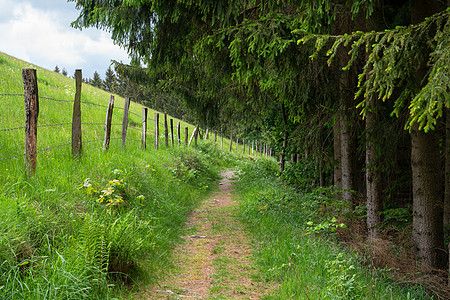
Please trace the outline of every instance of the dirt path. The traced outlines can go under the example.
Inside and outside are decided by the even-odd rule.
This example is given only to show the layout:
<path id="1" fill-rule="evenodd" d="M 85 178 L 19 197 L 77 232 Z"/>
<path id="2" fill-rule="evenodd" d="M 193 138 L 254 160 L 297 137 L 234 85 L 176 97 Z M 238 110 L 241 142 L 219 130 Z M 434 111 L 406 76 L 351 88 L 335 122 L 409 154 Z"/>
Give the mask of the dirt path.
<path id="1" fill-rule="evenodd" d="M 232 188 L 231 181 L 234 175 L 233 171 L 221 173 L 220 191 L 202 203 L 198 209 L 194 210 L 186 224 L 189 234 L 182 239 L 186 240 L 174 249 L 177 267 L 167 279 L 158 286 L 149 289 L 139 298 L 146 299 L 260 299 L 267 291 L 262 282 L 254 279 L 256 273 L 251 256 L 252 251 L 249 240 L 242 225 L 236 218 L 237 205 L 232 198 Z"/>

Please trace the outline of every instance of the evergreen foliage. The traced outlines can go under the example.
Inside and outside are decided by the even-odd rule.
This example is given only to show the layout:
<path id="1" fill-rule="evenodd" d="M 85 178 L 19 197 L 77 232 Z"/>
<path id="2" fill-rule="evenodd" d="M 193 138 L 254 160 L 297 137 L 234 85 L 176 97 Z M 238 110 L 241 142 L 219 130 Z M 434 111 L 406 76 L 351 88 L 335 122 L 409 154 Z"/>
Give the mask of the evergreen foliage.
<path id="1" fill-rule="evenodd" d="M 98 72 L 96 71 L 94 71 L 93 77 L 90 81 L 90 84 L 95 87 L 102 89 L 104 88 L 103 82 Z"/>
<path id="2" fill-rule="evenodd" d="M 106 71 L 105 74 L 105 79 L 103 83 L 105 90 L 111 93 L 116 93 L 117 85 L 118 85 L 116 76 L 113 70 L 112 70 L 110 66 Z"/>

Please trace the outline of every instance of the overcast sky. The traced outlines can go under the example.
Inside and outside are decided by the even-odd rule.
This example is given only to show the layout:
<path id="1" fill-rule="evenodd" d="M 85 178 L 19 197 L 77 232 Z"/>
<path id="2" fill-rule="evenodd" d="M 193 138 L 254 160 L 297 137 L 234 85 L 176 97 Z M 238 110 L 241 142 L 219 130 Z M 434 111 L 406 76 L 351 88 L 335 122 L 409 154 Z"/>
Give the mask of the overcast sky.
<path id="1" fill-rule="evenodd" d="M 95 69 L 104 79 L 104 73 L 111 64 L 111 60 L 115 60 L 129 63 L 127 52 L 118 46 L 113 44 L 109 33 L 93 28 L 79 30 L 71 27 L 70 23 L 78 17 L 78 12 L 75 8 L 75 3 L 64 0 L 0 0 L 0 51 L 39 66 L 53 71 L 56 65 L 61 69 L 65 68 L 72 77 L 75 69 L 82 69 L 84 78 L 92 78 Z"/>

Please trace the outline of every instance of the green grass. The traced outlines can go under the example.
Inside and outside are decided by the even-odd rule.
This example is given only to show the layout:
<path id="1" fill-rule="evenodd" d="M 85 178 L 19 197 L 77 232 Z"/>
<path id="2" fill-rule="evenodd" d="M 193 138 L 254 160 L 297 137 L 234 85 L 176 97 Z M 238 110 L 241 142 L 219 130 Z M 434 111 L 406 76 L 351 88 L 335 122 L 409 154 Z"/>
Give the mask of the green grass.
<path id="1" fill-rule="evenodd" d="M 245 163 L 241 168 L 237 188 L 242 200 L 241 205 L 241 216 L 251 229 L 254 238 L 255 254 L 261 275 L 265 280 L 277 283 L 281 286 L 265 298 L 268 299 L 432 299 L 423 288 L 397 284 L 393 278 L 385 271 L 370 270 L 362 265 L 362 259 L 340 245 L 331 233 L 313 233 L 307 223 L 311 221 L 317 224 L 326 221 L 317 214 L 324 198 L 318 192 L 298 193 L 281 183 L 276 176 L 277 168 L 274 161 L 263 159 L 255 163 Z"/>
<path id="2" fill-rule="evenodd" d="M 24 129 L 0 131 L 0 299 L 98 299 L 127 298 L 133 293 L 135 288 L 157 280 L 170 265 L 170 252 L 176 242 L 187 214 L 215 185 L 219 168 L 232 164 L 235 159 L 230 153 L 220 151 L 209 141 L 200 141 L 198 149 L 183 147 L 153 149 L 154 122 L 148 121 L 148 147 L 144 151 L 140 146 L 142 106 L 132 102 L 126 150 L 121 149 L 119 141 L 121 126 L 114 126 L 110 150 L 102 152 L 103 125 L 83 125 L 83 154 L 77 159 L 72 158 L 70 145 L 39 152 L 37 156 L 37 168 L 34 176 L 27 176 L 24 169 Z M 21 68 L 37 68 L 40 102 L 39 125 L 70 123 L 72 118 L 72 103 L 48 100 L 44 97 L 65 100 L 74 100 L 74 79 L 37 67 L 0 53 L 0 94 L 23 94 Z M 23 96 L 4 96 L 0 97 L 0 129 L 24 127 L 24 111 Z M 71 125 L 38 128 L 38 149 L 70 143 Z M 106 108 L 82 103 L 82 123 L 104 123 Z M 110 94 L 87 85 L 82 86 L 82 100 L 106 106 Z M 114 109 L 113 123 L 121 123 L 123 110 Z M 123 107 L 124 100 L 116 96 L 115 107 Z M 164 144 L 163 130 L 161 130 L 160 145 Z M 193 126 L 182 122 L 182 127 L 188 126 L 192 132 Z M 154 111 L 149 110 L 149 118 L 154 118 Z M 10 159 L 2 159 L 16 155 L 20 156 Z"/>

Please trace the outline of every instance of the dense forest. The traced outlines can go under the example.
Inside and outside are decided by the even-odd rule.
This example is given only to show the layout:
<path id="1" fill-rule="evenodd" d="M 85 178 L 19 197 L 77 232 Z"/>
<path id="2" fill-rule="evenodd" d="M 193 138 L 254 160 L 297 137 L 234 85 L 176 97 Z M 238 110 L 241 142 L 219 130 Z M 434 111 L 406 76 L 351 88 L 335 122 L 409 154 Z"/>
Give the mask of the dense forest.
<path id="1" fill-rule="evenodd" d="M 450 226 L 450 92 L 449 82 L 450 48 L 450 11 L 446 0 L 334 0 L 276 1 L 242 0 L 238 1 L 212 0 L 195 1 L 187 0 L 156 1 L 76 0 L 80 15 L 72 25 L 79 28 L 93 26 L 110 31 L 115 42 L 127 48 L 133 62 L 130 66 L 116 64 L 115 68 L 145 90 L 160 91 L 184 102 L 201 126 L 250 139 L 264 140 L 271 145 L 280 161 L 280 172 L 286 176 L 307 161 L 314 163 L 316 183 L 322 186 L 334 185 L 342 192 L 335 202 L 342 198 L 347 205 L 347 215 L 363 214 L 363 229 L 352 228 L 372 241 L 395 240 L 406 234 L 409 251 L 426 271 L 448 269 L 448 241 Z M 439 272 L 445 280 L 448 272 Z"/>

